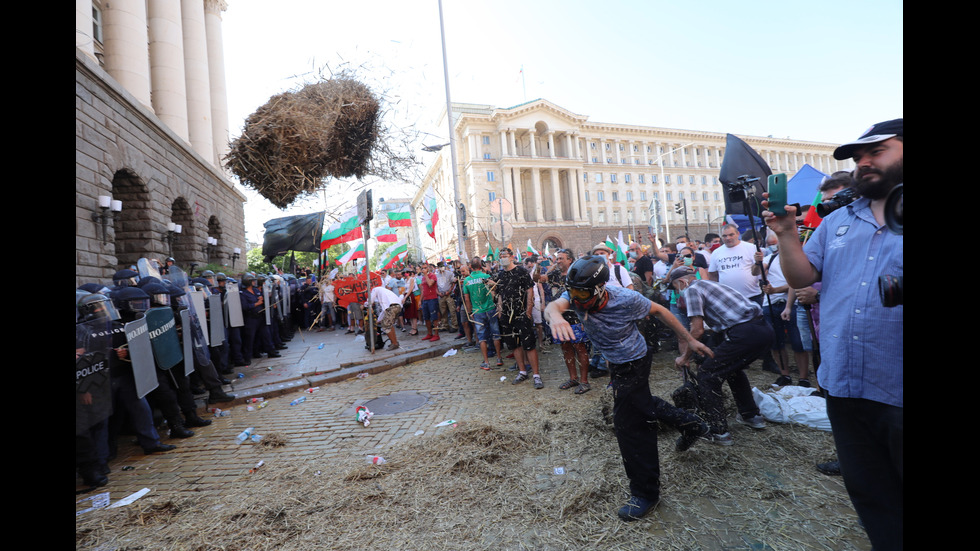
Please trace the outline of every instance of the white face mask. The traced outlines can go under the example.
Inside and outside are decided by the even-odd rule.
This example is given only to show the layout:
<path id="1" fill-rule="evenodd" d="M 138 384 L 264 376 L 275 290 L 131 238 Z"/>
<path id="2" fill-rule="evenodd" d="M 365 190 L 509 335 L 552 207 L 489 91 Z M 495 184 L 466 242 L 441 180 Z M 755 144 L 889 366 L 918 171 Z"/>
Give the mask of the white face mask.
<path id="1" fill-rule="evenodd" d="M 513 263 L 513 259 L 510 257 L 501 257 L 500 260 L 500 264 L 505 267 L 509 267 Z"/>

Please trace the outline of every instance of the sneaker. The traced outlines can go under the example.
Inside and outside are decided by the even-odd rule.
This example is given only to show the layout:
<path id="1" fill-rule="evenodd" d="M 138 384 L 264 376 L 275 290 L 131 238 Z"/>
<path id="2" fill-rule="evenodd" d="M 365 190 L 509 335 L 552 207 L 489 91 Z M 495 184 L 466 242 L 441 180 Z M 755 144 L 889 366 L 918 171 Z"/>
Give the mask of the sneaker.
<path id="1" fill-rule="evenodd" d="M 502 367 L 503 365 L 503 361 L 499 358 L 497 358 L 496 362 L 496 366 L 498 367 Z M 490 356 L 488 353 L 488 357 L 492 357 L 494 356 Z"/>
<path id="2" fill-rule="evenodd" d="M 508 367 L 508 371 L 519 371 L 519 367 L 518 364 L 515 363 L 514 365 L 509 368 Z"/>
<path id="3" fill-rule="evenodd" d="M 726 432 L 721 434 L 711 433 L 709 431 L 709 434 L 705 435 L 704 438 L 715 444 L 723 446 L 729 446 L 733 445 L 733 438 L 730 432 Z"/>
<path id="4" fill-rule="evenodd" d="M 482 362 L 480 366 L 480 368 L 484 370 L 489 371 L 491 368 L 488 362 Z"/>
<path id="5" fill-rule="evenodd" d="M 710 432 L 709 427 L 703 422 L 698 425 L 693 426 L 685 430 L 681 430 L 681 436 L 676 440 L 675 449 L 678 452 L 683 452 L 689 449 L 699 438 L 704 437 Z"/>
<path id="6" fill-rule="evenodd" d="M 806 388 L 811 388 L 812 386 L 809 380 L 807 379 L 800 379 L 798 383 L 798 386 Z"/>
<path id="7" fill-rule="evenodd" d="M 754 429 L 761 430 L 767 427 L 765 420 L 761 415 L 757 415 L 750 417 L 745 418 L 740 414 L 736 414 L 736 421 L 741 424 L 749 426 Z"/>
<path id="8" fill-rule="evenodd" d="M 534 376 L 533 379 L 533 384 L 535 389 L 543 389 L 544 385 L 542 380 L 540 376 Z"/>
<path id="9" fill-rule="evenodd" d="M 792 385 L 792 379 L 788 376 L 784 375 L 780 375 L 780 377 L 771 385 L 774 387 L 781 387 L 785 386 Z"/>
<path id="10" fill-rule="evenodd" d="M 527 374 L 525 373 L 519 373 L 514 379 L 512 383 L 513 384 L 515 385 L 525 381 L 529 378 Z"/>
<path id="11" fill-rule="evenodd" d="M 620 508 L 617 513 L 620 518 L 625 521 L 632 521 L 640 519 L 658 505 L 660 499 L 651 500 L 635 496 L 631 496 L 627 504 Z"/>

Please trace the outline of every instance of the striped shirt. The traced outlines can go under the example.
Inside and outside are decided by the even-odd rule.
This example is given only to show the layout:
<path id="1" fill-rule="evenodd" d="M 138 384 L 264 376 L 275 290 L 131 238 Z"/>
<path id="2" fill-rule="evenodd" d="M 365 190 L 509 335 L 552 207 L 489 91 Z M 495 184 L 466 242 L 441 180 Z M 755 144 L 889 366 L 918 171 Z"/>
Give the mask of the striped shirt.
<path id="1" fill-rule="evenodd" d="M 716 332 L 727 330 L 738 324 L 750 321 L 762 314 L 761 307 L 753 301 L 744 297 L 741 293 L 726 285 L 717 282 L 706 280 L 694 280 L 683 293 L 686 301 L 688 317 L 700 316 L 704 318 L 706 325 Z"/>

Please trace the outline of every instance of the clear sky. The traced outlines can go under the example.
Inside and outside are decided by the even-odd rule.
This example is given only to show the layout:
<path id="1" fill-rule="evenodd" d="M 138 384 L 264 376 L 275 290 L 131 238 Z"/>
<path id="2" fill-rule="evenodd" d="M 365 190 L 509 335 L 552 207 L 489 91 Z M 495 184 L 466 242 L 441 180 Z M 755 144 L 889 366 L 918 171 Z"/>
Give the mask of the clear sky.
<path id="1" fill-rule="evenodd" d="M 825 0 L 820 2 L 704 0 L 700 2 L 543 0 L 443 0 L 452 101 L 507 107 L 540 97 L 596 121 L 841 143 L 855 138 L 872 123 L 903 116 L 903 1 L 894 0 Z M 387 98 L 390 105 L 388 124 L 409 133 L 421 132 L 424 143 L 446 143 L 449 130 L 435 127 L 435 119 L 446 106 L 437 0 L 369 0 L 357 2 L 326 0 L 228 0 L 223 26 L 231 136 L 238 137 L 246 117 L 276 93 L 295 88 L 347 63 L 357 67 L 361 79 Z M 264 220 L 323 209 L 338 210 L 346 189 L 359 187 L 359 183 L 332 181 L 325 194 L 282 212 L 250 191 L 246 211 L 247 238 L 260 242 Z M 410 194 L 410 186 L 385 185 L 382 189 L 394 196 Z M 376 185 L 375 197 L 386 196 Z M 418 152 L 424 162 L 432 155 Z"/>

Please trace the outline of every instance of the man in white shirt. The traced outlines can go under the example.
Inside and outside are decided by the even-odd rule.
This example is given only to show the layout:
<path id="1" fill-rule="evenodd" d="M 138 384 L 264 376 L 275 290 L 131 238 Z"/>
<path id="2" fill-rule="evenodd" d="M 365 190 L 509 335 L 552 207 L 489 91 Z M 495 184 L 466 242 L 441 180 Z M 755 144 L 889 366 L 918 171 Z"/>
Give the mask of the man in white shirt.
<path id="1" fill-rule="evenodd" d="M 384 287 L 374 287 L 371 291 L 369 304 L 379 304 L 382 313 L 379 317 L 379 325 L 388 335 L 390 342 L 387 350 L 395 350 L 399 348 L 397 337 L 395 330 L 394 323 L 398 315 L 401 313 L 402 307 L 401 299 L 390 290 Z"/>
<path id="2" fill-rule="evenodd" d="M 629 270 L 625 267 L 612 263 L 615 252 L 604 243 L 599 243 L 592 249 L 592 254 L 604 257 L 610 272 L 610 276 L 607 285 L 614 286 L 619 286 L 634 290 L 632 280 L 629 275 Z"/>
<path id="3" fill-rule="evenodd" d="M 712 254 L 708 270 L 710 279 L 733 288 L 745 297 L 753 300 L 761 306 L 762 291 L 759 285 L 760 277 L 752 274 L 752 268 L 755 263 L 754 258 L 756 247 L 748 242 L 741 241 L 738 227 L 732 223 L 724 227 L 722 234 L 723 246 L 715 250 Z"/>

